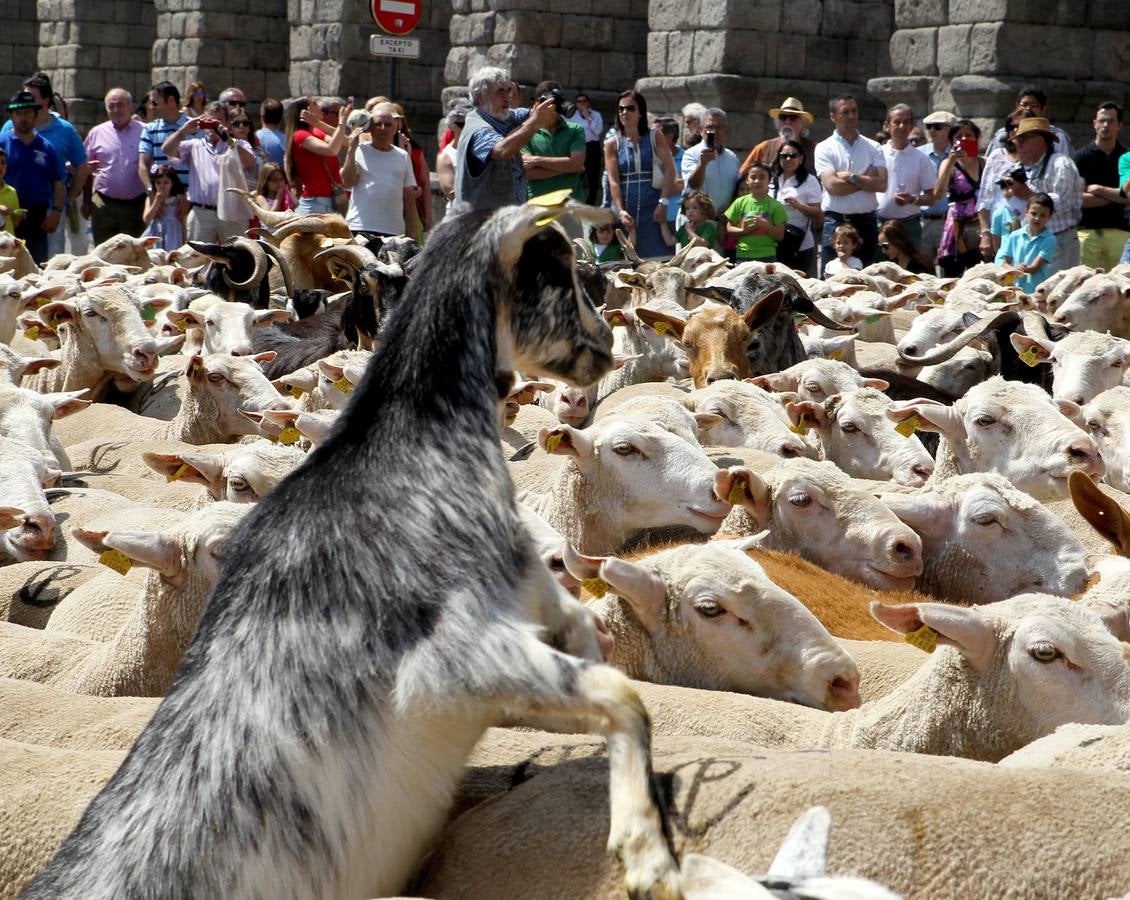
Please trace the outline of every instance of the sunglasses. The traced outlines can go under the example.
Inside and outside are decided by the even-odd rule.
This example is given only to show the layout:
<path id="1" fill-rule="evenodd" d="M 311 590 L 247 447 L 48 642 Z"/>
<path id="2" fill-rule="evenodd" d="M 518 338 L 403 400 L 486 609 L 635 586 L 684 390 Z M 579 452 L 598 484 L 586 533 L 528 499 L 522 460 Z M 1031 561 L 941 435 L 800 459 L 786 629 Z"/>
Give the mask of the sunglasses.
<path id="1" fill-rule="evenodd" d="M 782 113 L 778 115 L 778 119 L 783 120 L 800 120 L 801 118 L 800 114 L 786 113 L 782 112 Z"/>
<path id="2" fill-rule="evenodd" d="M 231 127 L 250 127 L 252 123 L 248 120 L 238 120 L 231 123 Z"/>
<path id="3" fill-rule="evenodd" d="M 926 125 L 926 129 L 933 130 L 939 130 L 948 128 L 950 126 L 940 123 L 930 123 Z"/>
<path id="4" fill-rule="evenodd" d="M 637 112 L 637 106 L 633 104 L 633 105 L 618 106 L 618 112 L 622 113 L 627 112 Z"/>
<path id="5" fill-rule="evenodd" d="M 230 107 L 246 107 L 246 101 L 236 100 L 229 100 L 225 103 Z"/>
<path id="6" fill-rule="evenodd" d="M 145 102 L 150 106 L 158 106 L 160 101 L 153 99 L 149 99 Z"/>
<path id="7" fill-rule="evenodd" d="M 889 242 L 878 242 L 877 246 L 881 249 L 885 250 L 891 248 L 892 244 Z"/>
<path id="8" fill-rule="evenodd" d="M 786 160 L 793 159 L 797 159 L 801 158 L 801 155 L 796 153 L 779 153 L 777 158 Z"/>

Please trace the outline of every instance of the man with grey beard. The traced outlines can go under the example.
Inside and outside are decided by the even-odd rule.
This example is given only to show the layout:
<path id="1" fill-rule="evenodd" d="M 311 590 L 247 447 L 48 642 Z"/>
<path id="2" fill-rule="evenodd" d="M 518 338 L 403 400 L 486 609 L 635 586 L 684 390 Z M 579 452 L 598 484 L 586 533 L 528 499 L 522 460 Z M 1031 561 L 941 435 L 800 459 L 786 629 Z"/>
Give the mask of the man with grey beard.
<path id="1" fill-rule="evenodd" d="M 778 152 L 784 141 L 795 140 L 801 144 L 805 152 L 805 158 L 810 164 L 814 160 L 815 144 L 808 136 L 808 130 L 814 122 L 814 116 L 805 110 L 802 103 L 793 96 L 785 99 L 780 107 L 769 110 L 769 116 L 775 120 L 777 128 L 777 137 L 762 141 L 753 148 L 741 166 L 740 174 L 743 179 L 750 166 L 755 162 L 763 162 L 771 167 L 775 164 Z"/>

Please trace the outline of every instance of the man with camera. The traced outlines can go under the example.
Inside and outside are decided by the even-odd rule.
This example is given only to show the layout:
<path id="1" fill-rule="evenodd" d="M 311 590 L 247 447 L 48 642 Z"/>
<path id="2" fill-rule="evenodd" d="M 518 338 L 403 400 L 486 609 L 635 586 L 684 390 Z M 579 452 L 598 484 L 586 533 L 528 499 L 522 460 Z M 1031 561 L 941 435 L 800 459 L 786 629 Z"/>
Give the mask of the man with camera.
<path id="1" fill-rule="evenodd" d="M 221 159 L 229 152 L 237 152 L 242 166 L 250 166 L 256 162 L 249 143 L 232 139 L 227 127 L 229 110 L 225 104 L 214 102 L 207 106 L 203 115 L 187 121 L 163 143 L 162 149 L 173 165 L 182 164 L 188 167 L 187 195 L 192 207 L 188 217 L 187 236 L 189 240 L 217 243 L 246 232 L 249 215 L 237 221 L 219 219 L 218 210 Z M 205 136 L 197 140 L 185 140 L 199 131 Z"/>
<path id="2" fill-rule="evenodd" d="M 557 82 L 544 80 L 536 87 L 535 102 L 553 101 L 556 115 L 552 122 L 535 133 L 523 149 L 522 161 L 528 183 L 529 196 L 534 197 L 567 187 L 575 199 L 584 203 L 587 197 L 583 178 L 586 148 L 585 133 L 582 127 L 567 120 L 577 109 L 566 101 Z"/>

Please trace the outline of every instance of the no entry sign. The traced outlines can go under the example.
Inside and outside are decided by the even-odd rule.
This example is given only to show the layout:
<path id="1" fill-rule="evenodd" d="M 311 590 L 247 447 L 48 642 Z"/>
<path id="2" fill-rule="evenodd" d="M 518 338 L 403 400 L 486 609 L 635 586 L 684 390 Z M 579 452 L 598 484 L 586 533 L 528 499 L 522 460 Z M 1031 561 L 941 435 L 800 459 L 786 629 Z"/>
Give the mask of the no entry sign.
<path id="1" fill-rule="evenodd" d="M 418 26 L 421 15 L 421 7 L 423 0 L 370 0 L 371 10 L 375 22 L 382 30 L 391 35 L 402 36 L 409 33 Z"/>

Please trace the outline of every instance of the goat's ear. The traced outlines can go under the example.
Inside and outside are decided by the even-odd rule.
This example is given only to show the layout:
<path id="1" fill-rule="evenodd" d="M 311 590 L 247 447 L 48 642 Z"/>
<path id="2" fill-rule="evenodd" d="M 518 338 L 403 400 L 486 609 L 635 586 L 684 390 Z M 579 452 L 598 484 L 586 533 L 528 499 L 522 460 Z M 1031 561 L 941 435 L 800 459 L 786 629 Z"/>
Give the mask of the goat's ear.
<path id="1" fill-rule="evenodd" d="M 985 672 L 993 660 L 997 644 L 996 623 L 973 607 L 962 607 L 939 603 L 924 603 L 897 605 L 887 605 L 873 600 L 870 606 L 871 615 L 879 622 L 894 632 L 909 636 L 916 635 L 918 639 L 911 642 L 921 646 L 920 639 L 956 647 L 976 671 Z M 924 625 L 929 631 L 923 631 Z"/>
<path id="2" fill-rule="evenodd" d="M 799 386 L 800 376 L 796 374 L 782 371 L 754 377 L 746 380 L 751 383 L 768 391 L 785 392 L 790 391 L 795 392 Z"/>
<path id="3" fill-rule="evenodd" d="M 637 318 L 634 311 L 630 309 L 604 309 L 600 313 L 610 327 L 624 326 L 637 323 Z"/>
<path id="4" fill-rule="evenodd" d="M 637 317 L 660 335 L 669 335 L 676 340 L 682 340 L 684 330 L 686 323 L 678 317 L 649 309 L 645 307 L 637 307 L 636 312 Z"/>
<path id="5" fill-rule="evenodd" d="M 117 550 L 129 558 L 132 564 L 154 569 L 167 578 L 175 577 L 183 572 L 185 563 L 180 542 L 173 537 L 150 531 L 120 531 L 96 532 L 74 527 L 71 534 L 83 545 L 97 553 L 101 553 L 107 550 Z"/>
<path id="6" fill-rule="evenodd" d="M 1033 366 L 1043 363 L 1049 363 L 1056 344 L 1049 340 L 1032 337 L 1014 332 L 1009 335 L 1010 342 L 1023 361 Z"/>
<path id="7" fill-rule="evenodd" d="M 617 369 L 621 368 L 629 362 L 642 359 L 644 355 L 642 354 L 621 354 L 613 353 L 613 369 Z"/>
<path id="8" fill-rule="evenodd" d="M 548 454 L 554 454 L 573 457 L 579 460 L 592 456 L 592 446 L 590 438 L 581 431 L 565 424 L 561 424 L 553 428 L 542 428 L 538 434 L 538 445 Z"/>
<path id="9" fill-rule="evenodd" d="M 778 314 L 785 300 L 784 291 L 778 288 L 758 300 L 742 317 L 751 331 L 756 331 L 764 326 Z"/>
<path id="10" fill-rule="evenodd" d="M 641 288 L 646 288 L 647 284 L 645 276 L 639 273 L 630 271 L 618 271 L 617 276 L 618 280 L 624 285 Z"/>
<path id="11" fill-rule="evenodd" d="M 600 577 L 619 595 L 629 602 L 643 624 L 650 629 L 658 628 L 662 623 L 666 600 L 666 587 L 663 581 L 651 571 L 639 565 L 614 557 L 609 557 L 600 566 Z"/>
<path id="12" fill-rule="evenodd" d="M 268 326 L 275 323 L 285 323 L 293 320 L 293 314 L 288 309 L 269 309 L 267 310 L 258 310 L 254 312 L 253 321 L 254 326 Z"/>
<path id="13" fill-rule="evenodd" d="M 167 481 L 181 481 L 209 486 L 216 484 L 222 476 L 223 467 L 221 459 L 204 454 L 185 454 L 145 452 L 142 456 L 144 463 L 157 473 L 165 477 Z"/>
<path id="14" fill-rule="evenodd" d="M 1079 514 L 1106 539 L 1116 546 L 1123 556 L 1130 555 L 1130 515 L 1112 498 L 1082 472 L 1074 471 L 1069 474 L 1068 481 L 1069 490 L 1072 502 Z"/>
<path id="15" fill-rule="evenodd" d="M 696 287 L 692 286 L 686 288 L 686 293 L 698 296 L 728 305 L 730 304 L 732 297 L 734 293 L 734 289 L 720 286 L 714 286 Z"/>
<path id="16" fill-rule="evenodd" d="M 87 389 L 82 389 L 77 391 L 50 393 L 43 395 L 53 408 L 53 418 L 57 419 L 65 417 L 85 409 L 91 405 L 91 401 L 80 398 L 82 394 L 87 393 Z"/>

